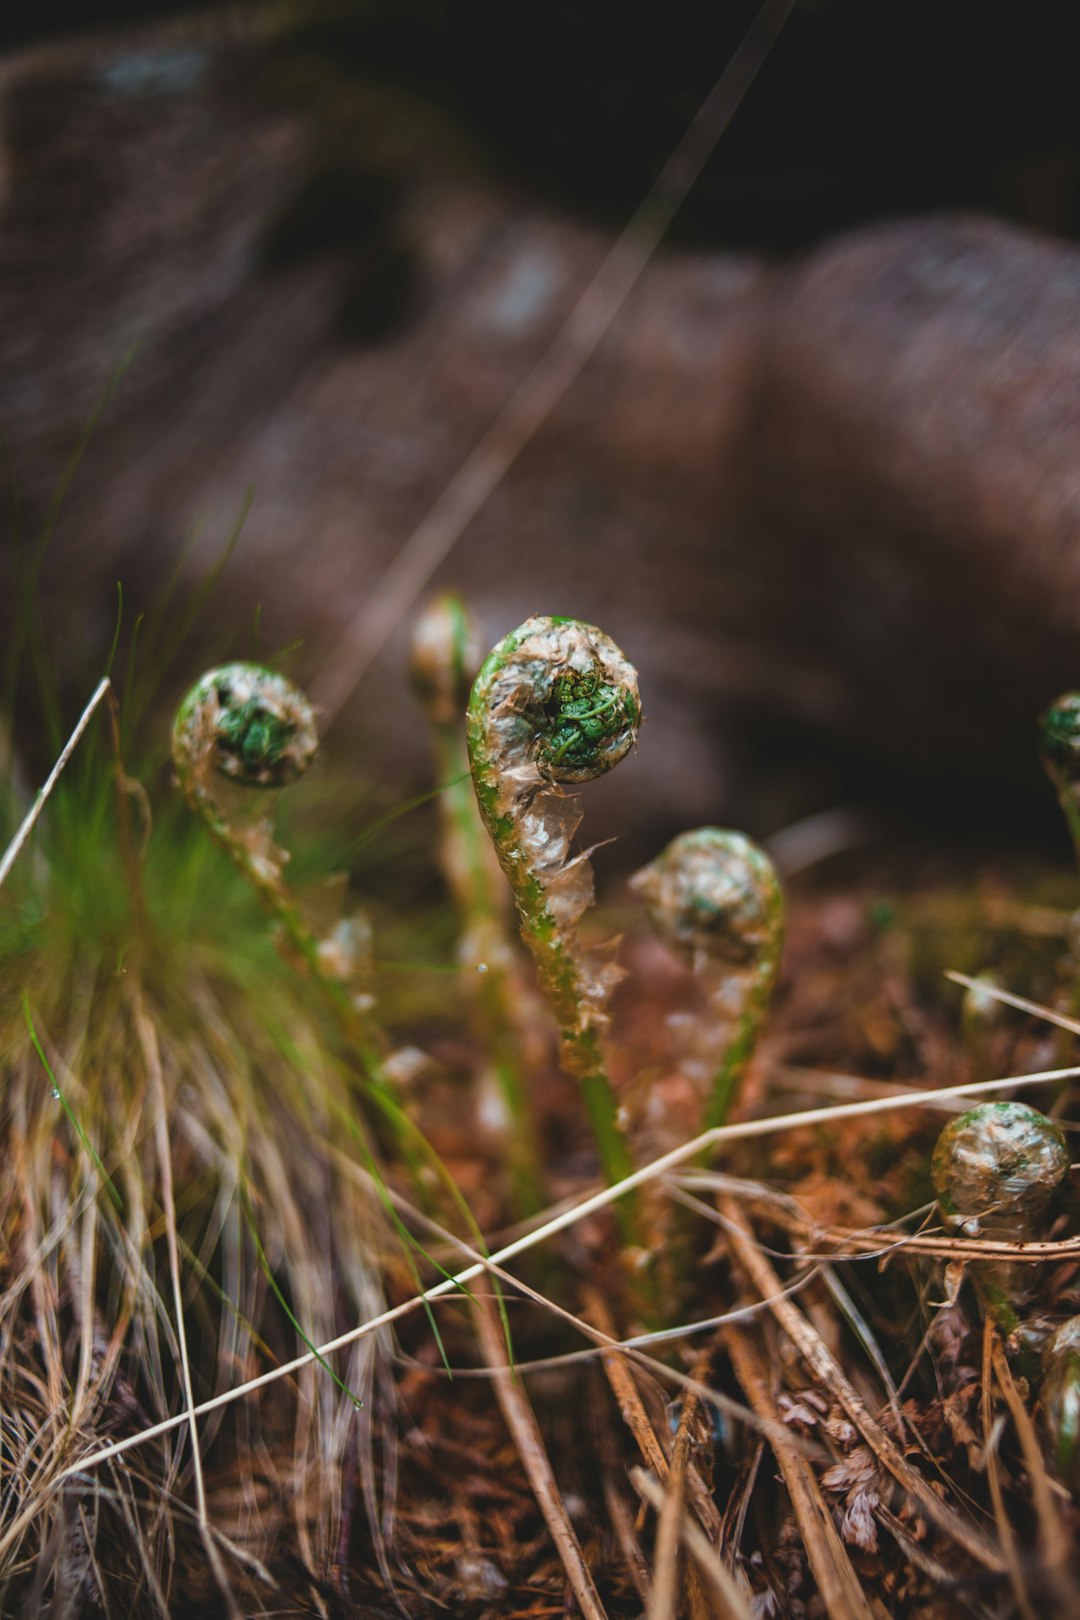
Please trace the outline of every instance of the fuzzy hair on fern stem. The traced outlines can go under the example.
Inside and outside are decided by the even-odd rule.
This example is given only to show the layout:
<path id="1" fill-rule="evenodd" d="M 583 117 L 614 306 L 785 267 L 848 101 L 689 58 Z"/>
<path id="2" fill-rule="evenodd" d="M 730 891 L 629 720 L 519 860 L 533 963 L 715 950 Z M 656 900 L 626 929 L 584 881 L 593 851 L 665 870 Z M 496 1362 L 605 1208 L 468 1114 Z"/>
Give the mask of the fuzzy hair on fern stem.
<path id="1" fill-rule="evenodd" d="M 606 1177 L 616 1183 L 632 1170 L 601 1045 L 608 1021 L 606 1001 L 621 971 L 606 957 L 583 950 L 577 938 L 577 924 L 592 899 L 592 872 L 586 853 L 570 858 L 570 844 L 582 817 L 581 799 L 563 788 L 595 779 L 615 766 L 633 748 L 642 716 L 636 672 L 614 642 L 599 629 L 578 620 L 538 615 L 501 640 L 485 660 L 473 686 L 467 717 L 468 750 L 480 811 L 516 900 L 522 936 L 536 960 L 540 982 L 558 1021 L 562 1062 L 580 1084 Z"/>
<path id="2" fill-rule="evenodd" d="M 692 967 L 706 1003 L 702 1015 L 678 1020 L 683 1070 L 700 1099 L 700 1129 L 726 1123 L 767 1011 L 779 969 L 784 923 L 783 897 L 776 871 L 765 852 L 740 832 L 706 827 L 678 835 L 657 859 L 633 877 L 630 886 L 644 897 L 654 929 Z"/>
<path id="3" fill-rule="evenodd" d="M 430 723 L 438 777 L 440 784 L 441 864 L 457 910 L 460 927 L 458 958 L 481 1014 L 510 1131 L 509 1149 L 515 1202 L 521 1215 L 533 1214 L 543 1203 L 543 1184 L 536 1153 L 536 1132 L 530 1116 L 526 1079 L 531 1037 L 528 988 L 522 983 L 510 937 L 510 896 L 480 815 L 472 783 L 463 720 L 471 686 L 481 663 L 481 653 L 472 620 L 462 598 L 448 591 L 429 602 L 414 624 L 410 661 L 411 682 Z"/>

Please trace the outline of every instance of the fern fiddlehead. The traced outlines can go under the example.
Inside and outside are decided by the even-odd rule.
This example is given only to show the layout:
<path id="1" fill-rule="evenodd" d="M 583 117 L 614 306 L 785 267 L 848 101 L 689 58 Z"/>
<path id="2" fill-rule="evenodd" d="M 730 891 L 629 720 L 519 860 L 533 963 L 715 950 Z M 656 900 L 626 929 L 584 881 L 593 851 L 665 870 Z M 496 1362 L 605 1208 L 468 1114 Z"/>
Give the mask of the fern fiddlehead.
<path id="1" fill-rule="evenodd" d="M 766 1014 L 778 974 L 784 927 L 784 897 L 773 865 L 763 850 L 739 832 L 706 827 L 678 835 L 659 857 L 630 881 L 645 900 L 656 932 L 692 967 L 705 1001 L 701 1015 L 679 1020 L 683 1070 L 700 1099 L 700 1129 L 722 1125 L 729 1115 Z"/>
<path id="2" fill-rule="evenodd" d="M 563 1065 L 578 1080 L 606 1176 L 615 1182 L 632 1169 L 603 1052 L 608 997 L 621 972 L 605 955 L 584 951 L 577 938 L 577 924 L 593 897 L 592 873 L 586 853 L 570 858 L 570 844 L 583 815 L 579 796 L 564 789 L 592 780 L 614 767 L 633 748 L 642 716 L 636 672 L 614 642 L 597 628 L 574 619 L 535 615 L 498 643 L 483 664 L 472 689 L 467 718 L 467 742 L 478 804 L 517 905 L 522 936 L 535 958 L 541 985 L 557 1019 Z"/>

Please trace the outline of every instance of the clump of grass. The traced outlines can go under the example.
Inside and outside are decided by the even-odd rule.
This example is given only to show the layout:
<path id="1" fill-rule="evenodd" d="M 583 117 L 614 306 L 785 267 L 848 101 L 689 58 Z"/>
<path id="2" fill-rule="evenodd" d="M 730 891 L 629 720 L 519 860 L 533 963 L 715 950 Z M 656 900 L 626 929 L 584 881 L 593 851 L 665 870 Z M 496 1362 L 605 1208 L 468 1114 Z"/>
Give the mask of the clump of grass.
<path id="1" fill-rule="evenodd" d="M 384 1518 L 372 1458 L 389 1443 L 385 1337 L 376 1336 L 332 1360 L 318 1356 L 298 1373 L 291 1398 L 243 1415 L 239 1428 L 194 1420 L 133 1459 L 71 1477 L 70 1468 L 121 1430 L 190 1410 L 258 1366 L 274 1366 L 381 1309 L 402 1223 L 391 1215 L 374 1138 L 404 1128 L 390 1106 L 364 1121 L 375 1057 L 349 1036 L 360 1015 L 283 883 L 283 860 L 260 810 L 234 837 L 204 759 L 176 750 L 188 797 L 213 822 L 214 844 L 184 806 L 162 766 L 163 742 L 147 725 L 164 663 L 141 673 L 135 624 L 121 708 L 101 682 L 24 843 L 12 842 L 0 886 L 0 1148 L 6 1167 L 0 1208 L 0 1607 L 111 1603 L 122 1590 L 134 1612 L 170 1612 L 177 1572 L 190 1570 L 189 1541 L 201 1538 L 201 1566 L 223 1592 L 207 1600 L 246 1612 L 272 1594 L 271 1557 L 286 1515 L 301 1562 L 316 1581 L 341 1568 L 358 1476 L 369 1478 L 364 1504 L 379 1558 Z M 310 710 L 271 736 L 256 692 L 223 741 L 235 775 L 263 770 L 280 786 L 315 752 Z M 63 738 L 62 708 L 40 629 L 28 607 L 23 663 L 9 663 L 3 738 L 13 746 L 15 701 L 30 693 L 56 750 Z M 10 752 L 0 808 L 0 850 L 33 804 Z M 326 891 L 341 868 L 332 840 L 308 837 L 302 864 L 305 888 Z M 239 1494 L 226 1542 L 211 1500 L 222 1467 Z M 292 957 L 282 958 L 265 906 L 291 938 Z M 277 702 L 295 690 L 275 671 L 262 672 Z M 27 603 L 42 559 L 40 545 L 28 551 Z M 184 723 L 200 729 L 194 693 Z M 419 1278 L 415 1244 L 404 1275 Z"/>
<path id="2" fill-rule="evenodd" d="M 110 774 L 78 760 L 52 797 L 31 851 L 0 894 L 0 1003 L 15 1011 L 0 1021 L 0 1058 L 6 1079 L 2 1153 L 11 1169 L 0 1205 L 3 1293 L 0 1303 L 0 1434 L 7 1482 L 1 1548 L 7 1602 L 122 1582 L 140 1602 L 165 1610 L 188 1520 L 208 1541 L 216 1565 L 242 1592 L 272 1543 L 272 1527 L 253 1508 L 238 1517 L 244 1558 L 221 1548 L 191 1447 L 213 1461 L 223 1440 L 212 1424 L 163 1442 L 135 1468 L 108 1466 L 77 1489 L 53 1489 L 58 1475 L 122 1426 L 163 1417 L 234 1382 L 238 1370 L 291 1354 L 295 1331 L 314 1343 L 382 1303 L 386 1225 L 357 1153 L 350 1154 L 338 1122 L 355 1110 L 355 1080 L 322 1008 L 275 952 L 259 904 L 172 796 L 153 799 L 154 824 L 138 857 L 138 900 L 120 839 Z M 370 1409 L 379 1375 L 374 1343 L 335 1369 L 343 1385 L 367 1403 L 362 1414 L 319 1365 L 302 1373 L 295 1415 L 266 1413 L 271 1428 L 293 1425 L 293 1525 L 312 1569 L 330 1568 L 357 1452 L 374 1444 Z M 266 1460 L 257 1444 L 234 1449 L 242 1488 L 251 1504 L 269 1501 Z"/>

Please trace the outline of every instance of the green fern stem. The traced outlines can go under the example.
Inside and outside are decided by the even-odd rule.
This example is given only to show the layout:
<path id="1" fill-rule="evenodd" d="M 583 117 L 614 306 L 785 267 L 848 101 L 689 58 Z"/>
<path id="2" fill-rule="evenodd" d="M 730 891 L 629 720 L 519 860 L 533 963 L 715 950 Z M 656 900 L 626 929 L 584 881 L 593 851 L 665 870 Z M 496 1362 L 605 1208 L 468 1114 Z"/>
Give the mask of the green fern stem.
<path id="1" fill-rule="evenodd" d="M 372 1092 L 395 1101 L 395 1090 L 386 1076 L 379 1038 L 345 983 L 326 968 L 318 943 L 284 880 L 283 869 L 289 855 L 274 843 L 265 817 L 239 827 L 220 804 L 218 782 L 225 779 L 244 789 L 280 789 L 298 780 L 317 756 L 318 739 L 313 710 L 301 690 L 278 673 L 255 664 L 233 663 L 207 672 L 191 689 L 178 708 L 172 736 L 172 754 L 179 784 L 188 803 L 277 922 L 335 1016 Z M 399 1132 L 397 1142 L 409 1171 L 419 1173 L 421 1163 Z"/>
<path id="2" fill-rule="evenodd" d="M 618 971 L 584 953 L 576 938 L 576 922 L 591 900 L 591 872 L 583 855 L 569 860 L 569 843 L 580 818 L 579 802 L 559 785 L 586 782 L 613 767 L 633 746 L 641 718 L 636 673 L 610 638 L 594 627 L 569 619 L 535 616 L 497 644 L 479 671 L 469 702 L 466 742 L 480 811 L 517 905 L 521 935 L 536 961 L 539 980 L 558 1023 L 562 1064 L 580 1085 L 604 1173 L 611 1184 L 624 1179 L 633 1169 L 603 1053 L 607 995 Z M 637 1226 L 631 1209 L 624 1206 L 623 1234 L 636 1243 Z"/>

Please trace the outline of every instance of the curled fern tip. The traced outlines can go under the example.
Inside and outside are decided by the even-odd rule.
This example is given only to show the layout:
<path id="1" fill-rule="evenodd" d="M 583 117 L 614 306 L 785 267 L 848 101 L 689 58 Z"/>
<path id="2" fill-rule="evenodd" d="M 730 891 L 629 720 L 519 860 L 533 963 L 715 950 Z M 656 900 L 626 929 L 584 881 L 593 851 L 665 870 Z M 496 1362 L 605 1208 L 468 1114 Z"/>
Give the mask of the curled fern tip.
<path id="1" fill-rule="evenodd" d="M 236 662 L 208 671 L 194 686 L 180 705 L 173 731 L 173 754 L 181 773 L 210 769 L 240 785 L 261 788 L 281 788 L 295 781 L 309 768 L 319 748 L 313 709 L 301 691 L 283 676 L 257 664 Z"/>

